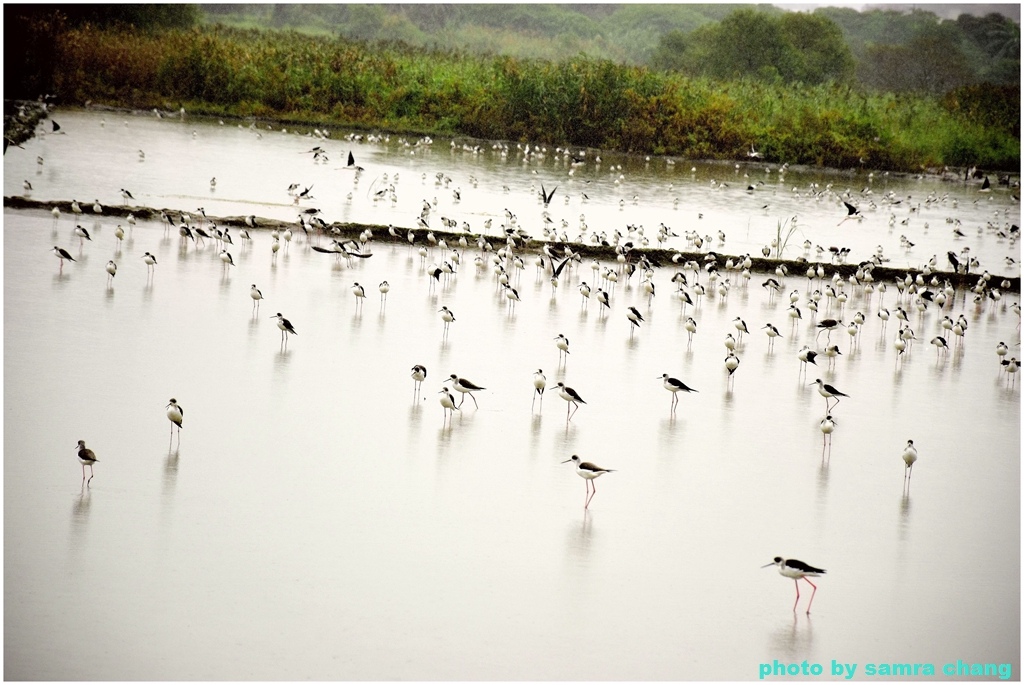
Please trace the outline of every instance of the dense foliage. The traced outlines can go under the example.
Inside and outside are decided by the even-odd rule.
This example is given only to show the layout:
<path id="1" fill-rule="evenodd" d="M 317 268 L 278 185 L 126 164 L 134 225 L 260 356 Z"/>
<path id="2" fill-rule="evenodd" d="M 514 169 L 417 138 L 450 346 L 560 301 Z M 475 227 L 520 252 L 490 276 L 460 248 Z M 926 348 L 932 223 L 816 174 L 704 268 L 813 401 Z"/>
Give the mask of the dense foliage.
<path id="1" fill-rule="evenodd" d="M 743 158 L 753 145 L 770 161 L 843 167 L 860 166 L 901 170 L 973 163 L 986 168 L 1015 169 L 1019 166 L 1019 123 L 1015 134 L 978 112 L 998 111 L 1012 117 L 1014 96 L 1019 114 L 1019 88 L 1000 93 L 967 91 L 941 102 L 935 98 L 863 92 L 849 84 L 785 85 L 746 78 L 725 83 L 583 57 L 557 61 L 478 56 L 459 51 L 422 51 L 401 43 L 368 43 L 281 32 L 244 31 L 220 27 L 148 32 L 82 26 L 66 30 L 49 50 L 55 63 L 51 86 L 63 102 L 95 102 L 138 107 L 186 108 L 193 113 L 262 117 L 399 131 L 419 131 L 606 148 L 701 158 Z"/>
<path id="2" fill-rule="evenodd" d="M 732 77 L 739 72 L 745 78 L 810 83 L 855 79 L 858 84 L 875 89 L 940 93 L 952 88 L 986 82 L 999 85 L 1020 84 L 1019 24 L 1003 15 L 941 17 L 929 10 L 878 9 L 862 12 L 847 8 L 823 7 L 811 12 L 787 12 L 771 5 L 709 4 L 414 4 L 287 4 L 201 5 L 206 22 L 235 26 L 287 29 L 366 40 L 398 40 L 421 47 L 560 61 L 584 54 L 596 59 L 682 71 L 689 76 Z M 890 67 L 895 60 L 911 66 L 906 79 Z"/>
<path id="3" fill-rule="evenodd" d="M 815 84 L 831 82 L 842 83 L 850 81 L 854 74 L 854 60 L 837 24 L 819 15 L 800 13 L 773 14 L 750 10 L 736 10 L 720 22 L 705 25 L 688 34 L 674 31 L 664 35 L 651 61 L 655 68 L 680 71 L 721 80 L 730 80 L 750 76 L 769 82 L 797 82 Z"/>

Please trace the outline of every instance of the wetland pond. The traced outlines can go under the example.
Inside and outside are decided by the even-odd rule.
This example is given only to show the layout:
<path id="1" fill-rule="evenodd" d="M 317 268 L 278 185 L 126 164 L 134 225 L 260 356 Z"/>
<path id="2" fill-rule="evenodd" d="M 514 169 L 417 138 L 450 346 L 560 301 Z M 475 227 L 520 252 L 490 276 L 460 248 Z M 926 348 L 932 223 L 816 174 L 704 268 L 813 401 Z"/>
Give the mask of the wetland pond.
<path id="1" fill-rule="evenodd" d="M 454 274 L 435 280 L 427 272 L 451 252 L 400 243 L 369 242 L 372 258 L 347 260 L 313 250 L 300 230 L 274 254 L 266 229 L 226 247 L 235 265 L 224 265 L 217 242 L 185 242 L 164 222 L 92 213 L 93 202 L 120 206 L 123 187 L 139 206 L 293 221 L 303 208 L 318 207 L 327 220 L 413 228 L 426 200 L 433 229 L 446 217 L 479 233 L 489 218 L 497 247 L 506 210 L 538 238 L 547 224 L 574 237 L 643 226 L 652 246 L 660 223 L 678 233 L 665 246 L 686 249 L 686 232 L 710 237 L 715 252 L 759 255 L 782 221 L 799 217 L 785 257 L 819 260 L 801 244 L 849 247 L 851 264 L 881 252 L 893 267 L 915 269 L 963 248 L 997 279 L 1019 276 L 1017 245 L 998 234 L 1021 221 L 1014 191 L 920 178 L 789 169 L 758 162 L 723 165 L 589 153 L 581 167 L 554 150 L 532 157 L 449 142 L 321 140 L 275 130 L 107 112 L 56 112 L 64 134 L 40 136 L 5 154 L 4 195 L 82 203 L 83 215 L 4 209 L 4 387 L 5 679 L 26 680 L 755 680 L 762 664 L 821 664 L 828 679 L 832 665 L 917 664 L 1008 664 L 1020 678 L 1020 381 L 1000 364 L 997 343 L 1021 358 L 1017 291 L 976 302 L 967 288 L 919 312 L 912 295 L 839 282 L 847 302 L 822 297 L 816 316 L 807 306 L 810 291 L 832 285 L 828 251 L 823 282 L 790 273 L 775 296 L 761 285 L 768 275 L 722 271 L 694 306 L 680 306 L 671 264 L 654 268 L 652 298 L 636 273 L 613 284 L 600 276 L 615 260 L 569 265 L 554 288 L 531 254 L 508 273 L 521 301 L 512 304 L 496 280 L 494 263 L 470 241 Z M 801 580 L 798 611 L 792 581 L 765 565 L 778 555 L 826 568 L 808 616 L 809 586 Z M 452 373 L 485 387 L 446 420 L 438 394 Z M 600 478 L 588 510 L 572 454 L 615 471 Z M 818 378 L 842 391 L 829 443 L 820 428 L 827 404 L 813 383 Z M 75 445 L 81 438 L 98 456 L 91 482 L 83 484 Z M 681 395 L 675 411 L 660 378 L 666 372 L 699 392 Z M 186 411 L 180 437 L 171 437 L 165 407 L 173 396 Z M 586 400 L 570 419 L 554 384 L 562 381 Z M 920 452 L 908 488 L 901 454 L 911 438 Z M 610 308 L 580 296 L 582 281 L 610 292 Z M 865 219 L 842 222 L 846 189 Z M 730 334 L 741 362 L 732 377 L 724 366 Z M 285 188 L 311 186 L 314 199 L 295 204 Z M 280 311 L 296 328 L 285 344 L 273 315 Z M 961 338 L 941 326 L 962 315 L 969 326 Z M 916 337 L 900 355 L 894 345 L 902 325 Z M 796 355 L 806 344 L 821 354 L 806 369 Z M 409 372 L 418 363 L 429 372 L 418 393 Z M 542 369 L 548 391 L 536 398 L 532 378 Z M 556 188 L 546 218 L 537 192 Z M 51 251 L 56 244 L 77 260 L 60 264 Z M 843 322 L 831 333 L 816 327 L 827 316 Z M 570 355 L 561 358 L 554 337 L 568 337 Z M 630 305 L 644 316 L 638 329 L 625 316 Z M 857 311 L 865 317 L 855 336 L 846 330 Z M 787 314 L 793 290 L 803 319 Z M 446 334 L 438 309 L 456 314 Z M 345 169 L 349 150 L 364 171 Z M 264 297 L 254 312 L 253 284 Z M 929 344 L 943 334 L 948 351 Z M 317 144 L 330 160 L 313 161 Z"/>

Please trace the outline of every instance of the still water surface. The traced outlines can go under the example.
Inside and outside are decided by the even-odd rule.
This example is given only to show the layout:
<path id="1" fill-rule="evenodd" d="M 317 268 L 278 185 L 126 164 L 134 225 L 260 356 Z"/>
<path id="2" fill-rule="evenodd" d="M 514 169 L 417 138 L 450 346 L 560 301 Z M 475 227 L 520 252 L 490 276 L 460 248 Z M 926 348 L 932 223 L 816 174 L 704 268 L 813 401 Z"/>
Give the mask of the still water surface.
<path id="1" fill-rule="evenodd" d="M 649 303 L 636 278 L 618 282 L 607 314 L 580 303 L 579 281 L 596 282 L 587 262 L 564 275 L 557 291 L 528 261 L 515 284 L 522 299 L 511 311 L 489 265 L 477 268 L 468 249 L 457 276 L 430 286 L 428 263 L 408 246 L 375 245 L 373 258 L 348 264 L 310 250 L 301 235 L 273 258 L 267 233 L 231 249 L 236 267 L 224 267 L 214 246 L 184 248 L 157 223 L 140 222 L 118 250 L 111 218 L 87 217 L 93 240 L 80 248 L 73 218 L 26 211 L 4 212 L 5 361 L 5 677 L 9 679 L 550 679 L 554 680 L 755 679 L 763 662 L 867 663 L 1009 663 L 1020 677 L 1020 384 L 1002 374 L 994 348 L 1002 340 L 1020 357 L 1015 293 L 979 309 L 960 291 L 945 314 L 970 321 L 962 345 L 940 357 L 929 343 L 944 313 L 907 309 L 919 341 L 899 360 L 892 345 L 899 322 L 878 320 L 879 299 L 854 290 L 842 316 L 867 315 L 856 342 L 841 328 L 830 335 L 843 354 L 803 373 L 796 352 L 817 340 L 810 312 L 796 326 L 786 317 L 787 296 L 770 301 L 758 277 L 681 314 L 668 268 L 655 271 L 656 297 Z M 119 203 L 118 188 L 130 186 L 140 204 L 219 214 L 294 215 L 284 188 L 293 181 L 322 183 L 327 218 L 411 225 L 423 197 L 451 197 L 433 184 L 433 172 L 447 172 L 464 188 L 462 204 L 435 211 L 476 225 L 508 208 L 540 227 L 530 167 L 452 157 L 446 146 L 421 155 L 364 147 L 360 184 L 340 170 L 348 143 L 327 143 L 335 159 L 317 167 L 304 152 L 315 144 L 282 134 L 133 118 L 72 114 L 58 118 L 69 135 L 35 140 L 5 158 L 5 195 L 33 177 L 34 197 Z M 792 582 L 764 565 L 778 554 L 827 568 L 809 617 L 805 582 L 796 614 Z M 400 167 L 409 209 L 374 208 L 364 189 L 389 164 Z M 446 424 L 436 393 L 452 372 L 486 387 Z M 848 394 L 832 412 L 839 425 L 825 449 L 819 429 L 825 402 L 810 383 L 819 377 Z M 589 510 L 583 510 L 584 483 L 563 460 L 575 453 L 615 472 L 600 478 Z M 748 322 L 736 375 L 728 381 L 723 341 L 738 316 Z M 759 213 L 724 201 L 718 226 L 738 239 Z M 974 230 L 992 209 L 974 209 L 972 190 L 934 183 L 954 198 Z M 972 250 L 996 265 L 1015 250 L 987 230 Z M 83 488 L 74 447 L 81 438 L 96 452 L 95 478 Z M 164 407 L 172 396 L 186 409 L 182 438 L 171 443 Z M 674 416 L 660 374 L 678 377 L 700 392 L 682 396 Z M 587 400 L 570 421 L 553 385 L 561 379 Z M 900 453 L 911 438 L 921 452 L 907 496 Z M 809 227 L 835 225 L 837 207 L 806 203 Z M 531 407 L 533 371 L 546 373 L 550 390 Z M 275 312 L 283 313 L 299 332 L 282 348 Z M 664 186 L 666 170 L 636 170 L 637 183 Z M 633 304 L 646 320 L 631 336 L 624 309 Z M 413 396 L 412 365 L 429 368 L 422 392 Z M 603 210 L 585 209 L 588 225 L 619 209 L 611 199 Z M 568 336 L 572 354 L 561 364 L 553 337 Z M 55 243 L 78 259 L 58 272 Z M 805 300 L 806 279 L 791 277 L 784 287 Z M 770 350 L 762 327 L 770 321 L 783 333 Z M 883 215 L 874 229 L 867 252 L 889 231 Z M 254 316 L 249 291 L 254 283 L 266 298 Z M 700 324 L 691 344 L 681 323 L 687 315 Z M 151 278 L 140 256 L 147 250 L 159 259 Z M 359 306 L 349 287 L 364 283 L 369 297 Z M 103 267 L 110 258 L 120 267 L 111 287 Z M 444 336 L 441 305 L 458 317 Z M 392 289 L 382 306 L 375 286 L 386 278 Z M 1018 212 L 1005 193 L 985 201 Z M 943 223 L 938 255 L 954 248 Z M 897 305 L 891 284 L 883 306 Z"/>

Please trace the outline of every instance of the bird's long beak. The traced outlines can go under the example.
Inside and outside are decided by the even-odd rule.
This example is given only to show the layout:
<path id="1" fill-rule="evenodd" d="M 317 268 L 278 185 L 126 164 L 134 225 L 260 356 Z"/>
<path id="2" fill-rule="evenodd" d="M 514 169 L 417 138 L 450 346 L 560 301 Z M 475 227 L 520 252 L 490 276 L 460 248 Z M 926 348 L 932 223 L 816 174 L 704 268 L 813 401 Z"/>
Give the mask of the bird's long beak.
<path id="1" fill-rule="evenodd" d="M 775 565 L 775 562 L 771 562 L 771 563 L 765 565 L 759 568 L 766 568 Z"/>
<path id="2" fill-rule="evenodd" d="M 572 461 L 572 459 L 568 459 L 570 460 L 566 460 L 560 463 L 568 463 Z"/>

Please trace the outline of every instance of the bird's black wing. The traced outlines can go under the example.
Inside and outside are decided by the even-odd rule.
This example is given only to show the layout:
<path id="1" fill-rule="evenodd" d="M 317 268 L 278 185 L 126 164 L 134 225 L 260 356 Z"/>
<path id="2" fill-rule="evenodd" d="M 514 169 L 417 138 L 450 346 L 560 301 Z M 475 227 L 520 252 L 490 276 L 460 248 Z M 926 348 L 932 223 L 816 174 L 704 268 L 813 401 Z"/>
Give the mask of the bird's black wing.
<path id="1" fill-rule="evenodd" d="M 818 573 L 823 574 L 827 572 L 823 569 L 817 568 L 798 560 L 793 559 L 789 559 L 784 563 L 791 568 L 807 573 Z"/>
<path id="2" fill-rule="evenodd" d="M 565 258 L 558 266 L 553 268 L 553 277 L 558 278 L 561 272 L 565 266 L 572 258 Z"/>
<path id="3" fill-rule="evenodd" d="M 557 190 L 557 185 L 549 194 L 545 190 L 542 183 L 542 197 L 544 206 L 548 206 L 554 194 Z"/>

